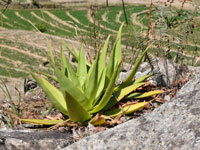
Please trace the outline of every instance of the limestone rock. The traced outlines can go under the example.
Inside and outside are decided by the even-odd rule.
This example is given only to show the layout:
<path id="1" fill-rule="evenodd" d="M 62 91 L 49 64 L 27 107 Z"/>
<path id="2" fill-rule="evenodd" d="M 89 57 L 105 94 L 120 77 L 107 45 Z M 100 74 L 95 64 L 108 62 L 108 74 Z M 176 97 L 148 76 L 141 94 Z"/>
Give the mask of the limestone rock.
<path id="1" fill-rule="evenodd" d="M 154 76 L 150 78 L 152 83 L 157 86 L 170 86 L 177 80 L 183 79 L 187 78 L 190 74 L 191 73 L 195 73 L 198 71 L 200 71 L 200 69 L 194 69 L 193 67 L 189 67 L 185 65 L 180 65 L 172 62 L 172 61 L 160 58 L 156 58 L 152 60 L 153 71 L 151 68 L 151 66 L 149 63 L 145 62 L 141 64 L 139 68 L 137 74 L 136 72 L 135 78 L 138 78 L 142 76 L 146 75 L 150 73 L 154 73 L 155 74 Z M 129 72 L 121 72 L 119 78 L 118 83 L 119 83 L 126 79 L 131 71 L 127 71 Z"/>
<path id="2" fill-rule="evenodd" d="M 25 130 L 12 130 L 8 129 L 2 130 L 1 128 L 0 133 L 0 149 L 3 150 L 51 150 L 60 149 L 63 147 L 65 147 L 70 144 L 73 143 L 73 139 L 69 137 L 70 136 L 65 133 L 48 131 L 37 131 L 31 130 L 33 131 Z"/>
<path id="3" fill-rule="evenodd" d="M 34 100 L 45 99 L 45 94 L 44 93 L 40 87 L 38 87 L 25 93 L 24 98 L 25 101 L 30 100 Z"/>
<path id="4" fill-rule="evenodd" d="M 147 114 L 139 118 L 131 120 L 123 124 L 117 126 L 113 128 L 93 135 L 88 137 L 84 138 L 78 142 L 71 145 L 63 149 L 64 150 L 114 150 L 118 149 L 123 150 L 183 150 L 199 150 L 200 148 L 200 89 L 200 73 L 195 78 L 191 80 L 177 93 L 176 97 L 169 102 L 164 104 L 149 114 Z"/>

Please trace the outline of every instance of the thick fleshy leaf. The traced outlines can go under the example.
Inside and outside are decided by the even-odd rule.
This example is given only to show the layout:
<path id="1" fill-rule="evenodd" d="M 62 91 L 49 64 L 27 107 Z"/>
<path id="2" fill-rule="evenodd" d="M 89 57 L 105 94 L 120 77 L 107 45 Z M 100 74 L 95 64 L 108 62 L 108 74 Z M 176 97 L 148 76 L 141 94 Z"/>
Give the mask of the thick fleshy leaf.
<path id="1" fill-rule="evenodd" d="M 48 82 L 48 81 L 41 77 L 38 78 L 35 74 L 30 71 L 30 72 L 33 77 L 37 82 L 38 84 L 43 90 L 55 108 L 56 108 L 61 112 L 66 115 L 68 115 L 67 107 L 66 106 L 66 102 L 61 92 L 54 86 Z"/>
<path id="2" fill-rule="evenodd" d="M 74 121 L 75 122 L 83 122 L 91 118 L 91 116 L 87 111 L 80 103 L 76 98 L 66 91 L 65 92 L 65 99 L 67 103 L 67 106 L 70 120 Z"/>
<path id="3" fill-rule="evenodd" d="M 144 51 L 139 59 L 134 66 L 134 67 L 129 75 L 123 83 L 118 86 L 115 90 L 117 91 L 120 90 L 128 85 L 131 81 L 135 75 L 141 63 L 143 58 L 148 50 L 149 50 L 150 46 L 148 46 L 145 51 Z"/>
<path id="4" fill-rule="evenodd" d="M 73 46 L 74 51 L 76 51 L 78 55 L 77 54 L 78 57 L 77 58 L 79 58 L 79 56 L 80 50 L 79 52 L 75 46 Z M 86 59 L 86 63 L 87 67 L 89 67 L 90 69 L 91 65 Z M 77 59 L 77 60 L 78 63 L 78 59 Z"/>
<path id="5" fill-rule="evenodd" d="M 88 122 L 91 124 L 95 126 L 101 125 L 105 124 L 106 120 L 106 118 L 102 116 L 98 116 L 100 115 L 94 117 Z"/>
<path id="6" fill-rule="evenodd" d="M 117 64 L 119 64 L 121 60 L 121 54 L 122 56 L 121 51 L 121 34 L 124 23 L 123 22 L 118 32 L 117 38 L 116 40 L 110 56 L 107 67 L 106 76 L 106 88 L 111 79 L 113 73 L 117 66 Z"/>
<path id="7" fill-rule="evenodd" d="M 52 47 L 51 43 L 50 42 L 49 48 L 50 60 L 51 63 L 55 64 L 55 60 L 54 59 Z"/>
<path id="8" fill-rule="evenodd" d="M 77 74 L 79 81 L 81 85 L 82 87 L 84 83 L 87 75 L 87 70 L 86 61 L 85 57 L 83 53 L 83 48 L 81 45 L 80 54 L 79 52 L 79 57 L 77 69 Z"/>
<path id="9" fill-rule="evenodd" d="M 67 92 L 68 93 L 74 98 L 87 110 L 91 109 L 92 108 L 92 104 L 81 90 L 70 80 L 64 75 L 62 73 L 55 65 L 54 68 L 54 69 L 60 85 L 61 89 L 63 93 Z"/>
<path id="10" fill-rule="evenodd" d="M 68 45 L 64 42 L 63 42 L 66 48 L 73 57 L 77 63 L 79 59 L 79 53 L 80 53 L 74 45 L 72 45 L 73 49 L 73 50 L 70 49 Z M 87 61 L 86 60 L 86 65 L 89 67 L 92 65 Z"/>
<path id="11" fill-rule="evenodd" d="M 20 121 L 27 123 L 33 124 L 44 125 L 53 125 L 63 122 L 63 120 L 47 120 L 33 119 L 20 119 Z"/>
<path id="12" fill-rule="evenodd" d="M 63 50 L 61 50 L 61 68 L 64 68 L 64 71 L 61 70 L 61 72 L 62 72 L 66 75 L 67 73 L 67 76 L 70 80 L 74 82 L 75 86 L 79 87 L 80 90 L 81 88 L 81 86 L 79 81 L 73 68 L 69 61 L 65 56 Z"/>
<path id="13" fill-rule="evenodd" d="M 150 74 L 146 75 L 134 80 L 135 81 L 131 81 L 127 86 L 128 86 L 142 82 L 143 82 L 147 79 L 153 75 L 154 74 Z M 118 86 L 120 86 L 119 84 L 116 88 L 115 86 L 115 91 L 119 90 L 118 89 Z"/>
<path id="14" fill-rule="evenodd" d="M 95 113 L 103 109 L 107 104 L 112 96 L 113 90 L 114 92 L 115 82 L 117 77 L 119 73 L 121 62 L 120 62 L 117 67 L 113 74 L 111 79 L 106 90 L 105 91 L 105 92 L 102 98 L 98 104 L 91 112 L 91 113 Z"/>
<path id="15" fill-rule="evenodd" d="M 109 41 L 110 37 L 110 35 L 109 35 L 106 40 L 102 51 L 99 59 L 99 63 L 98 74 L 98 82 L 100 79 L 101 75 L 104 70 L 106 66 L 106 56 L 108 48 Z"/>
<path id="16" fill-rule="evenodd" d="M 61 64 L 60 62 L 61 66 L 61 72 L 67 76 L 68 77 L 66 64 L 66 60 L 63 49 L 62 48 L 61 46 L 61 53 L 60 51 L 61 59 Z"/>
<path id="17" fill-rule="evenodd" d="M 107 67 L 106 78 L 106 85 L 107 87 L 108 83 L 110 80 L 112 76 L 112 74 L 116 68 L 118 63 L 121 61 L 121 55 L 122 57 L 121 50 L 121 34 L 123 26 L 124 23 L 123 22 L 118 32 L 117 38 L 116 40 L 113 48 L 111 54 Z M 118 78 L 117 76 L 116 80 Z"/>
<path id="18" fill-rule="evenodd" d="M 98 88 L 95 99 L 93 103 L 94 106 L 98 101 L 102 94 L 104 90 L 105 80 L 106 73 L 106 69 L 104 67 L 104 70 L 101 75 L 100 79 L 98 83 Z"/>
<path id="19" fill-rule="evenodd" d="M 38 73 L 45 76 L 46 77 L 52 79 L 57 82 L 58 82 L 58 81 L 55 76 L 49 74 L 44 72 L 40 72 L 40 70 Z"/>
<path id="20" fill-rule="evenodd" d="M 122 30 L 124 23 L 122 23 L 118 32 L 117 38 L 114 46 L 115 56 L 115 68 L 117 65 L 121 60 L 122 55 L 121 48 L 121 36 Z"/>
<path id="21" fill-rule="evenodd" d="M 117 116 L 121 114 L 127 114 L 125 115 L 130 114 L 145 107 L 146 104 L 147 106 L 148 102 L 141 102 L 139 103 L 138 103 L 126 106 L 121 109 L 115 109 L 108 111 L 107 110 L 104 114 L 108 116 L 113 117 Z"/>
<path id="22" fill-rule="evenodd" d="M 108 110 L 117 103 L 118 103 L 117 96 L 119 95 L 115 94 L 111 97 L 111 98 L 109 102 L 107 104 L 103 109 L 104 111 L 107 110 Z M 118 92 L 118 94 L 119 94 L 119 93 Z"/>
<path id="23" fill-rule="evenodd" d="M 115 62 L 114 64 L 115 60 L 115 56 L 114 58 L 115 54 L 115 52 L 116 51 L 112 50 L 108 63 L 107 67 L 106 68 L 106 88 L 107 86 L 110 81 L 114 71 L 115 66 L 114 68 Z"/>
<path id="24" fill-rule="evenodd" d="M 122 90 L 119 91 L 119 96 L 117 97 L 117 101 L 120 101 L 121 100 L 126 96 L 137 89 L 138 88 L 144 85 L 146 83 L 143 82 L 141 83 L 137 83 L 122 89 Z"/>
<path id="25" fill-rule="evenodd" d="M 86 85 L 85 94 L 87 97 L 91 102 L 93 104 L 95 99 L 98 88 L 98 65 L 99 55 L 98 53 L 95 60 L 92 65 L 93 66 L 91 66 L 86 79 L 86 83 L 85 83 Z"/>
<path id="26" fill-rule="evenodd" d="M 154 75 L 153 74 L 150 74 L 143 76 L 134 80 L 133 83 L 134 84 L 138 83 L 143 82 L 150 77 Z"/>
<path id="27" fill-rule="evenodd" d="M 143 93 L 133 93 L 127 96 L 126 99 L 128 99 L 132 98 L 137 99 L 149 97 L 155 95 L 160 94 L 164 92 L 163 90 L 154 90 L 156 91 L 152 91 Z"/>
<path id="28" fill-rule="evenodd" d="M 143 81 L 142 83 L 138 83 L 134 84 L 122 89 L 122 90 L 116 92 L 109 102 L 104 108 L 104 110 L 108 110 L 109 109 L 121 100 L 126 96 L 137 89 L 138 88 L 144 85 L 145 84 Z"/>
<path id="29" fill-rule="evenodd" d="M 70 49 L 66 42 L 63 41 L 63 43 L 66 48 L 76 61 L 78 62 L 79 54 L 79 53 L 75 47 L 73 45 L 73 50 Z"/>

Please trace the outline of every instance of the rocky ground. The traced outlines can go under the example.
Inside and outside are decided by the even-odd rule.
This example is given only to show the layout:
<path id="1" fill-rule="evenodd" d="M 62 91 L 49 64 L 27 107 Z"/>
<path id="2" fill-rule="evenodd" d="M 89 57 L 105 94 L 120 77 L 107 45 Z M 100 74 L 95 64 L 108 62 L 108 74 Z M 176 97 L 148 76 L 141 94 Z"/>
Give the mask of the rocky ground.
<path id="1" fill-rule="evenodd" d="M 167 102 L 152 112 L 138 118 L 129 121 L 112 129 L 107 130 L 82 139 L 76 143 L 72 133 L 66 132 L 66 129 L 56 132 L 49 131 L 23 130 L 11 130 L 2 125 L 0 131 L 0 149 L 46 149 L 75 149 L 131 149 L 140 150 L 138 149 L 151 150 L 180 149 L 185 150 L 189 149 L 196 150 L 200 149 L 199 123 L 199 102 L 200 68 L 193 68 L 186 66 L 177 66 L 173 63 L 162 59 L 156 59 L 153 61 L 155 68 L 154 72 L 158 73 L 155 77 L 151 79 L 151 82 L 157 86 L 163 86 L 170 87 L 177 81 L 178 84 L 187 79 L 191 80 L 180 90 L 177 88 L 175 94 L 178 90 L 177 96 L 173 95 L 174 98 L 171 98 L 171 95 L 165 95 L 164 99 L 168 101 Z M 0 36 L 13 39 L 14 40 L 21 40 L 30 44 L 35 44 L 45 48 L 48 50 L 49 40 L 53 41 L 54 48 L 58 50 L 59 48 L 59 42 L 62 38 L 25 31 L 1 31 Z M 150 67 L 148 63 L 144 63 L 141 67 L 137 75 L 138 76 L 145 75 L 151 71 Z M 11 79 L 7 84 L 9 89 L 14 91 L 14 87 L 15 85 L 23 91 L 23 79 L 21 79 L 18 85 Z M 126 3 L 142 3 L 149 4 L 148 0 L 139 1 L 125 0 Z M 79 42 L 68 40 L 65 39 L 69 43 L 80 46 Z M 121 73 L 120 80 L 123 80 L 124 76 L 127 76 L 127 73 Z M 176 7 L 181 7 L 181 2 L 175 1 Z M 12 95 L 17 99 L 18 93 L 15 91 Z M 186 5 L 183 6 L 191 9 L 191 4 Z M 120 0 L 118 1 L 110 0 L 110 3 L 120 2 Z M 0 98 L 6 99 L 0 92 Z M 94 1 L 100 3 L 103 1 Z M 91 0 L 90 2 L 95 2 Z"/>
<path id="2" fill-rule="evenodd" d="M 185 85 L 177 94 L 175 98 L 168 102 L 164 104 L 152 112 L 141 117 L 127 122 L 112 129 L 101 132 L 83 139 L 78 142 L 71 145 L 62 150 L 73 150 L 77 149 L 84 150 L 99 150 L 97 149 L 105 150 L 112 149 L 141 150 L 165 150 L 169 149 L 184 150 L 200 150 L 200 136 L 199 131 L 200 117 L 199 113 L 200 113 L 199 101 L 200 93 L 200 74 L 198 74 Z"/>
<path id="3" fill-rule="evenodd" d="M 75 128 L 74 127 L 64 126 L 57 128 L 57 131 L 42 130 L 35 126 L 34 128 L 38 128 L 40 130 L 30 129 L 32 127 L 27 124 L 18 126 L 18 130 L 7 129 L 5 125 L 1 124 L 0 131 L 0 148 L 13 150 L 18 149 L 22 150 L 33 149 L 49 150 L 72 149 L 77 150 L 75 149 L 85 150 L 89 149 L 94 150 L 105 149 L 130 149 L 137 150 L 141 149 L 150 150 L 155 150 L 178 149 L 185 150 L 189 149 L 194 150 L 198 150 L 200 145 L 199 140 L 200 137 L 198 128 L 199 126 L 199 102 L 200 68 L 193 68 L 185 66 L 177 65 L 171 62 L 161 59 L 156 59 L 152 62 L 155 67 L 154 72 L 158 74 L 149 80 L 152 84 L 163 88 L 167 87 L 166 94 L 163 95 L 166 103 L 158 107 L 153 111 L 145 111 L 141 114 L 136 112 L 135 115 L 141 117 L 129 120 L 129 117 L 122 117 L 124 123 L 111 129 L 104 127 L 96 127 L 92 126 Z M 151 71 L 148 63 L 143 63 L 140 68 L 136 76 L 137 77 L 147 74 Z M 121 73 L 119 80 L 123 80 L 125 76 L 127 76 L 128 72 L 126 73 Z M 185 81 L 188 81 L 185 86 L 181 86 L 185 84 Z M 155 105 L 157 103 L 151 103 L 151 105 Z M 174 88 L 169 89 L 169 86 Z M 154 101 L 159 101 L 159 97 L 157 100 Z M 97 132 L 100 133 L 93 134 Z M 165 64 L 167 64 L 167 68 Z"/>

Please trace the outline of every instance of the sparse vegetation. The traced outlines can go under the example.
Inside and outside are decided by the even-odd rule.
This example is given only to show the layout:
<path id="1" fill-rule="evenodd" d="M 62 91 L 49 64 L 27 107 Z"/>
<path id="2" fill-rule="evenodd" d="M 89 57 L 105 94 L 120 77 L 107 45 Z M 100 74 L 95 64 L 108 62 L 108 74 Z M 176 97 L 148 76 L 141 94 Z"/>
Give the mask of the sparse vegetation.
<path id="1" fill-rule="evenodd" d="M 198 35 L 200 31 L 199 18 L 198 19 L 199 12 L 197 9 L 192 12 L 187 10 L 177 9 L 170 7 L 160 7 L 154 6 L 151 11 L 151 20 L 149 20 L 149 7 L 142 5 L 137 6 L 126 6 L 126 10 L 129 21 L 129 25 L 125 27 L 122 36 L 122 40 L 125 46 L 123 53 L 126 62 L 131 63 L 135 60 L 133 57 L 137 57 L 142 52 L 141 49 L 148 43 L 154 43 L 155 49 L 151 51 L 153 55 L 158 56 L 162 53 L 162 57 L 166 57 L 172 60 L 178 59 L 177 52 L 182 55 L 180 60 L 184 60 L 184 63 L 192 65 L 199 65 L 199 52 L 200 44 Z M 121 22 L 125 21 L 122 6 L 100 7 L 91 7 L 88 9 L 77 9 L 73 10 L 57 9 L 46 10 L 41 9 L 37 10 L 6 10 L 0 19 L 0 26 L 10 29 L 15 29 L 35 30 L 36 27 L 40 32 L 74 39 L 78 36 L 86 45 L 89 44 L 97 49 L 100 44 L 107 35 L 111 34 L 119 28 Z M 17 60 L 29 65 L 33 64 L 38 66 L 39 62 L 36 58 L 31 58 L 31 63 L 29 57 L 20 52 L 16 53 L 11 49 L 3 47 L 1 49 L 1 55 L 9 59 Z M 24 43 L 16 42 L 4 39 L 0 39 L 0 43 L 4 45 L 9 45 L 18 49 L 25 50 L 40 56 L 45 56 L 47 55 L 46 51 L 39 48 L 34 48 Z M 143 35 L 151 28 L 152 34 L 155 38 L 148 38 Z M 161 29 L 162 36 L 168 36 L 162 38 L 162 41 L 157 39 L 161 39 L 159 31 Z M 121 10 L 121 15 L 117 17 L 120 22 L 116 22 L 117 15 Z M 0 63 L 2 64 L 9 63 L 4 60 Z M 149 21 L 154 23 L 149 26 Z M 111 37 L 111 41 L 113 41 L 114 37 Z M 135 14 L 135 18 L 131 18 L 134 16 Z M 182 30 L 183 32 L 178 32 Z M 179 35 L 175 33 L 180 33 Z"/>
<path id="2" fill-rule="evenodd" d="M 145 84 L 145 80 L 153 74 L 146 75 L 133 81 L 132 80 L 138 69 L 149 47 L 146 48 L 146 49 L 136 62 L 129 76 L 119 85 L 115 86 L 115 83 L 117 80 L 120 72 L 122 55 L 121 52 L 121 34 L 123 23 L 120 28 L 113 48 L 107 66 L 106 63 L 106 58 L 109 41 L 110 37 L 108 37 L 102 49 L 102 53 L 98 52 L 97 56 L 92 64 L 88 63 L 84 55 L 82 46 L 79 52 L 74 51 L 69 48 L 69 52 L 75 57 L 78 62 L 77 67 L 77 71 L 75 72 L 69 62 L 65 55 L 63 50 L 61 50 L 60 67 L 61 69 L 58 68 L 55 61 L 52 50 L 50 48 L 51 65 L 54 70 L 56 75 L 53 79 L 59 83 L 61 90 L 58 89 L 41 76 L 37 76 L 31 70 L 30 72 L 33 77 L 48 97 L 54 107 L 60 111 L 63 114 L 67 116 L 67 121 L 70 122 L 75 123 L 79 122 L 88 124 L 88 122 L 94 125 L 100 125 L 107 124 L 106 117 L 115 117 L 122 114 L 130 114 L 145 107 L 149 102 L 141 102 L 133 104 L 127 106 L 111 109 L 116 104 L 127 97 L 132 98 L 145 98 L 154 95 L 162 93 L 164 91 L 159 90 L 142 93 L 138 93 L 130 94 L 134 91 Z M 49 120 L 27 119 L 20 119 L 21 121 L 36 124 L 42 124 L 49 125 L 58 124 L 64 122 L 64 120 Z M 104 111 L 105 117 L 100 115 L 98 119 L 94 118 L 95 114 L 99 114 L 101 111 Z M 48 78 L 52 75 L 47 75 Z"/>
<path id="3" fill-rule="evenodd" d="M 124 1 L 122 0 L 123 6 L 119 5 L 109 7 L 92 5 L 84 7 L 71 7 L 66 8 L 61 5 L 47 1 L 34 0 L 30 1 L 33 5 L 21 5 L 21 2 L 26 4 L 26 0 L 17 1 L 19 5 L 30 9 L 5 9 L 0 15 L 0 31 L 0 56 L 0 79 L 20 78 L 24 80 L 23 88 L 23 92 L 19 92 L 19 99 L 13 100 L 11 95 L 4 82 L 0 82 L 0 88 L 9 99 L 9 106 L 1 105 L 3 121 L 13 128 L 24 123 L 33 124 L 38 124 L 45 128 L 51 126 L 49 129 L 57 129 L 61 126 L 69 126 L 69 132 L 75 130 L 81 126 L 85 129 L 88 124 L 105 128 L 109 128 L 122 123 L 126 120 L 139 116 L 154 109 L 165 102 L 165 96 L 174 97 L 178 90 L 189 78 L 173 81 L 173 85 L 161 87 L 155 85 L 145 80 L 155 74 L 148 74 L 139 78 L 134 77 L 139 67 L 143 60 L 148 61 L 152 71 L 154 66 L 151 64 L 151 60 L 156 57 L 161 57 L 166 58 L 180 64 L 185 64 L 195 66 L 200 66 L 200 40 L 199 36 L 200 30 L 200 7 L 193 10 L 185 10 L 182 8 L 176 8 L 169 5 L 146 5 L 142 4 L 138 5 L 124 5 Z M 125 80 L 121 79 L 120 72 L 132 70 Z M 21 34 L 14 34 L 21 31 L 26 33 L 21 41 Z M 70 47 L 65 43 L 66 39 L 69 39 Z M 4 29 L 8 29 L 12 34 L 7 34 Z M 23 103 L 21 94 L 24 92 Z M 133 114 L 136 110 L 137 114 Z"/>

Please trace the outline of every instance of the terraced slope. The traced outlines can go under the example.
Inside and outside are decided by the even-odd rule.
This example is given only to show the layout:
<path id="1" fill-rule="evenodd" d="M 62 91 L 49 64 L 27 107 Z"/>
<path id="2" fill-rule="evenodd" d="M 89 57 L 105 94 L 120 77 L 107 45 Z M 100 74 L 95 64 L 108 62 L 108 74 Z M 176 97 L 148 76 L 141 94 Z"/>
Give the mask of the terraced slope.
<path id="1" fill-rule="evenodd" d="M 0 31 L 0 79 L 3 79 L 8 82 L 6 83 L 13 96 L 18 96 L 18 92 L 12 87 L 16 87 L 15 86 L 21 90 L 19 91 L 23 91 L 23 86 L 24 78 L 28 76 L 29 74 L 27 70 L 25 69 L 28 68 L 32 70 L 32 71 L 36 71 L 40 70 L 46 72 L 50 71 L 48 65 L 44 67 L 44 62 L 48 61 L 49 43 L 51 42 L 53 46 L 53 49 L 56 55 L 60 50 L 60 45 L 64 40 L 71 48 L 73 44 L 74 45 L 78 48 L 80 47 L 80 43 L 71 40 L 67 40 L 59 37 L 53 36 L 47 34 L 39 33 L 31 31 L 17 30 L 2 30 L 4 31 Z M 1 90 L 0 95 L 0 100 L 5 97 L 4 96 Z"/>
<path id="2" fill-rule="evenodd" d="M 58 37 L 52 36 L 46 34 L 38 33 L 30 31 L 14 30 L 2 30 L 4 31 L 0 31 L 0 57 L 1 59 L 0 64 L 1 68 L 0 72 L 0 76 L 9 76 L 15 78 L 21 77 L 25 77 L 27 74 L 26 68 L 30 68 L 34 71 L 39 69 L 44 71 L 49 68 L 43 67 L 43 63 L 48 60 L 49 44 L 51 41 L 55 51 L 59 52 L 60 45 L 62 42 L 62 40 L 66 41 L 70 46 L 74 45 L 78 47 L 79 47 L 80 43 L 78 42 L 73 41 L 64 39 Z"/>
<path id="3" fill-rule="evenodd" d="M 80 36 L 84 37 L 86 40 L 94 35 L 94 26 L 96 31 L 104 36 L 104 38 L 109 34 L 116 33 L 121 23 L 121 22 L 125 21 L 123 11 L 121 6 L 113 6 L 115 7 L 103 8 L 99 8 L 96 10 L 87 9 L 67 10 L 7 10 L 2 16 L 1 14 L 0 25 L 2 28 L 15 29 L 36 30 L 37 27 L 41 32 L 43 32 L 51 35 L 55 35 L 72 39 L 75 37 Z M 148 14 L 149 8 L 143 5 L 135 6 L 126 6 L 127 15 L 129 22 L 133 24 L 135 31 L 141 31 L 145 32 L 148 28 L 149 18 Z M 194 55 L 195 48 L 199 49 L 200 39 L 195 45 L 191 38 L 185 49 L 185 53 L 189 56 L 190 55 Z M 200 26 L 199 24 L 200 20 L 198 17 L 199 14 L 196 14 L 197 24 L 195 27 L 195 34 L 198 35 L 200 31 Z M 156 11 L 152 11 L 152 21 L 156 21 L 158 14 L 156 14 Z M 171 41 L 174 42 L 172 48 L 175 52 L 177 49 L 177 41 Z M 177 21 L 184 21 L 184 15 L 181 15 L 181 17 L 177 17 Z M 125 39 L 126 45 L 131 47 L 133 45 Z M 183 11 L 180 13 L 187 15 L 188 11 Z"/>
<path id="4" fill-rule="evenodd" d="M 86 42 L 90 44 L 92 36 L 94 35 L 94 27 L 96 32 L 101 34 L 105 38 L 109 34 L 115 35 L 121 23 L 125 21 L 123 11 L 121 6 L 113 6 L 115 7 L 103 8 L 99 8 L 96 10 L 89 9 L 65 10 L 8 10 L 3 14 L 1 16 L 0 20 L 0 24 L 1 28 L 30 30 L 34 31 L 38 29 L 42 32 L 52 35 L 73 39 L 78 36 L 85 38 Z M 136 32 L 146 32 L 148 26 L 149 20 L 149 16 L 147 15 L 149 8 L 143 5 L 135 6 L 126 6 L 127 15 L 129 22 L 133 27 Z M 184 55 L 191 58 L 196 50 L 199 58 L 200 52 L 195 48 L 199 49 L 200 41 L 199 39 L 199 43 L 195 43 L 190 39 L 185 49 Z M 126 36 L 131 36 L 127 33 L 131 31 L 124 30 L 124 35 L 123 40 L 126 47 L 133 47 L 132 43 L 128 40 Z M 177 40 L 172 42 L 171 53 L 172 57 L 175 55 L 178 48 Z M 200 27 L 199 23 L 200 21 L 198 17 L 199 14 L 196 14 L 197 24 L 195 27 L 195 34 L 198 35 L 200 31 Z M 157 17 L 156 11 L 152 11 L 152 21 L 156 21 Z M 185 19 L 183 16 L 176 18 L 181 21 Z M 186 14 L 188 11 L 181 11 Z M 171 36 L 170 33 L 167 35 Z M 158 32 L 157 36 L 160 34 Z"/>
<path id="5" fill-rule="evenodd" d="M 87 44 L 91 46 L 94 39 L 95 34 L 99 34 L 103 40 L 109 34 L 115 36 L 120 24 L 125 21 L 122 6 L 115 6 L 107 8 L 99 8 L 95 10 L 88 9 L 64 10 L 66 9 L 58 10 L 7 10 L 4 14 L 0 14 L 0 77 L 5 78 L 11 77 L 13 80 L 23 78 L 28 75 L 26 68 L 30 68 L 34 71 L 39 69 L 45 71 L 49 69 L 42 65 L 48 58 L 48 41 L 50 40 L 54 41 L 55 50 L 59 50 L 60 42 L 64 38 L 71 39 L 75 41 L 82 39 Z M 132 36 L 139 33 L 144 35 L 139 41 L 143 41 L 146 32 L 148 28 L 149 18 L 148 12 L 149 8 L 144 5 L 138 5 L 136 6 L 127 6 L 126 8 L 128 20 L 130 25 L 123 30 L 123 49 L 127 62 L 131 62 L 134 61 L 132 54 L 133 53 L 138 56 L 141 53 L 135 49 L 135 45 L 137 38 L 134 42 Z M 200 34 L 200 21 L 199 14 L 195 14 L 196 24 L 193 26 L 195 27 L 194 34 L 187 38 L 187 43 L 183 43 L 184 47 L 181 49 L 183 50 L 184 62 L 188 64 L 193 64 L 200 65 L 200 40 L 198 35 Z M 166 34 L 173 40 L 170 40 L 170 51 L 169 57 L 174 60 L 180 49 L 180 41 L 172 38 L 177 34 L 169 30 Z M 162 49 L 159 49 L 155 46 L 150 55 L 158 55 L 158 53 L 165 53 L 168 51 L 169 47 L 166 46 L 168 41 L 163 37 L 163 45 L 161 45 Z M 154 10 L 152 13 L 152 22 L 156 22 L 158 16 Z M 155 39 L 160 39 L 158 28 L 155 28 Z M 184 17 L 177 17 L 178 21 L 184 21 Z M 180 33 L 180 28 L 176 27 L 176 33 Z M 187 14 L 189 11 L 183 11 L 181 12 Z M 130 26 L 134 28 L 134 30 L 129 30 Z M 45 33 L 41 34 L 34 31 L 38 31 Z M 193 42 L 195 37 L 197 42 Z M 66 43 L 72 43 L 70 40 Z M 75 43 L 75 45 L 80 45 L 79 43 Z M 195 59 L 195 63 L 191 61 Z M 28 32 L 21 31 L 22 29 Z M 93 32 L 95 28 L 96 33 Z M 9 31 L 5 29 L 11 29 Z"/>

